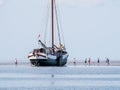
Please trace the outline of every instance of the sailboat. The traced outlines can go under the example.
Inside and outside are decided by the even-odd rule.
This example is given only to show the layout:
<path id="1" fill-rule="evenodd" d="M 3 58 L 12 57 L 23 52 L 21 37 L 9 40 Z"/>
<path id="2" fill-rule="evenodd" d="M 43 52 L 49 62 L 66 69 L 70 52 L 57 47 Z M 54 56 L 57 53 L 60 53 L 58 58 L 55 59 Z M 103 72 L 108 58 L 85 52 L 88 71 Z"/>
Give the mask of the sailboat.
<path id="1" fill-rule="evenodd" d="M 54 36 L 55 38 L 54 33 L 55 35 L 54 22 L 55 6 L 55 0 L 51 0 L 51 31 L 52 33 L 51 38 L 52 42 L 51 40 L 51 44 L 52 45 L 48 46 L 40 40 L 37 41 L 39 42 L 41 47 L 33 50 L 33 51 L 29 53 L 28 58 L 29 59 L 31 64 L 35 66 L 64 66 L 67 62 L 68 56 L 69 56 L 64 45 L 60 42 L 62 41 L 59 41 L 59 46 L 56 46 L 55 43 L 54 38 L 55 40 Z M 59 37 L 60 33 L 59 31 L 58 37 L 61 38 Z"/>

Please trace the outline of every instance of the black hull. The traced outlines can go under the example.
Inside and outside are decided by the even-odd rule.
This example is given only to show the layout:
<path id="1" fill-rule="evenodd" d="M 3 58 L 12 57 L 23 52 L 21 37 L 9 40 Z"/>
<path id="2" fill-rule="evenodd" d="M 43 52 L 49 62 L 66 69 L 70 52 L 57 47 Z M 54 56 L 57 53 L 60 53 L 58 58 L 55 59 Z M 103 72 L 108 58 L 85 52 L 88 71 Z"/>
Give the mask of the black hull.
<path id="1" fill-rule="evenodd" d="M 67 59 L 58 60 L 44 59 L 30 59 L 31 64 L 35 66 L 63 66 L 67 63 Z"/>

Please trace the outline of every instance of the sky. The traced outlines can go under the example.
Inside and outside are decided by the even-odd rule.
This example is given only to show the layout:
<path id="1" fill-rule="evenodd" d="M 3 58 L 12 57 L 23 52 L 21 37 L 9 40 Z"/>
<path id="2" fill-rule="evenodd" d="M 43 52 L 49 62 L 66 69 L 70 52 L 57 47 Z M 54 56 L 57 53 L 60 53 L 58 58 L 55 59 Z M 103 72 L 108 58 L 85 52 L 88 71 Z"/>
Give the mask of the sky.
<path id="1" fill-rule="evenodd" d="M 78 60 L 85 60 L 85 58 L 89 58 L 89 57 L 94 60 L 98 59 L 99 57 L 102 61 L 106 58 L 110 58 L 112 60 L 120 60 L 120 40 L 119 42 L 120 36 L 120 11 L 119 13 L 120 7 L 120 0 L 56 0 L 57 5 L 59 8 L 59 12 L 60 16 L 61 26 L 63 30 L 66 47 L 67 50 L 69 54 L 69 60 L 73 60 L 71 59 L 75 58 Z M 1 53 L 0 58 L 0 62 L 5 61 L 5 62 L 9 61 L 13 61 L 16 57 L 19 61 L 20 60 L 28 61 L 27 57 L 29 52 L 33 50 L 34 48 L 38 48 L 38 35 L 40 32 L 40 39 L 42 39 L 43 41 L 44 34 L 42 34 L 45 30 L 46 21 L 48 17 L 48 10 L 49 10 L 47 6 L 49 4 L 48 0 L 0 0 L 0 49 Z"/>

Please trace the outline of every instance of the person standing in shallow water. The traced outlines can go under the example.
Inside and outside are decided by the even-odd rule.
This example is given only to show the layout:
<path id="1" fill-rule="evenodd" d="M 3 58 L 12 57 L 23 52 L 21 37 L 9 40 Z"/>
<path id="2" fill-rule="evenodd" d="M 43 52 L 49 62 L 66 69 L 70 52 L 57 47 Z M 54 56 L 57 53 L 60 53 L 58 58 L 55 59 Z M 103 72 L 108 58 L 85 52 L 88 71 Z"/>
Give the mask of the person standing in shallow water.
<path id="1" fill-rule="evenodd" d="M 106 62 L 109 66 L 110 62 L 110 61 L 107 57 Z"/>
<path id="2" fill-rule="evenodd" d="M 74 58 L 74 62 L 73 62 L 75 66 L 76 64 L 76 58 Z"/>
<path id="3" fill-rule="evenodd" d="M 98 57 L 97 64 L 98 66 L 100 63 L 100 61 Z"/>
<path id="4" fill-rule="evenodd" d="M 100 61 L 98 57 L 97 63 L 100 63 Z"/>
<path id="5" fill-rule="evenodd" d="M 84 63 L 86 64 L 87 62 L 87 58 L 86 58 Z"/>
<path id="6" fill-rule="evenodd" d="M 16 58 L 15 61 L 15 65 L 19 64 L 18 63 Z"/>
<path id="7" fill-rule="evenodd" d="M 90 57 L 88 61 L 88 62 L 90 66 L 91 61 Z"/>

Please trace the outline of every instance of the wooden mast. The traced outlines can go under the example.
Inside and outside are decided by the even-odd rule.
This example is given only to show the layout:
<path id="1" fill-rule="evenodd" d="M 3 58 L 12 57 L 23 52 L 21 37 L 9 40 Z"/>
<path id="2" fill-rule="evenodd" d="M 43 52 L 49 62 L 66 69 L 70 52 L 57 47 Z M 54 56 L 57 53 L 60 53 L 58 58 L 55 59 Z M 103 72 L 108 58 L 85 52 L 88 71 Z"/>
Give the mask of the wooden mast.
<path id="1" fill-rule="evenodd" d="M 51 0 L 51 15 L 52 27 L 52 47 L 54 53 L 54 0 Z"/>

